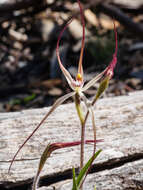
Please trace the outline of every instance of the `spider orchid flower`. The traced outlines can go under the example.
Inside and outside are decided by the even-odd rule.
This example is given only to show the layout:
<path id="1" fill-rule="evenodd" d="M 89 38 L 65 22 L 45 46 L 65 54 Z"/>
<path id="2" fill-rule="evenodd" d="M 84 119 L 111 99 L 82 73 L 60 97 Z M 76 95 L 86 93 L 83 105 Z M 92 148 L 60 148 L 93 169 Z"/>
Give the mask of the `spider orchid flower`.
<path id="1" fill-rule="evenodd" d="M 61 32 L 58 39 L 57 43 L 56 52 L 59 65 L 70 87 L 73 91 L 57 99 L 53 105 L 45 116 L 40 122 L 35 129 L 28 137 L 24 142 L 19 148 L 15 154 L 10 164 L 8 172 L 9 173 L 13 163 L 18 154 L 23 147 L 27 142 L 40 127 L 43 123 L 56 108 L 66 100 L 71 97 L 75 96 L 76 107 L 78 114 L 79 117 L 82 125 L 86 125 L 85 124 L 89 112 L 91 114 L 92 122 L 94 133 L 94 142 L 96 142 L 96 134 L 94 117 L 93 106 L 97 100 L 105 90 L 107 87 L 110 79 L 112 78 L 117 61 L 117 34 L 114 20 L 113 22 L 114 24 L 115 40 L 116 44 L 115 51 L 113 58 L 111 62 L 107 68 L 98 75 L 95 77 L 85 85 L 84 84 L 83 68 L 82 63 L 84 50 L 85 36 L 85 25 L 83 12 L 82 7 L 80 3 L 80 0 L 77 0 L 80 10 L 81 19 L 83 28 L 83 35 L 82 39 L 80 55 L 77 74 L 75 79 L 72 77 L 68 71 L 63 65 L 60 58 L 59 49 L 59 45 L 62 35 L 65 30 L 69 25 L 72 22 L 73 18 L 67 23 Z M 96 95 L 92 102 L 89 102 L 83 93 L 83 92 L 87 90 L 103 77 L 104 76 L 103 80 L 101 82 Z M 83 116 L 81 108 L 79 103 L 82 99 L 87 108 L 87 113 L 85 117 Z M 81 144 L 84 145 L 85 141 L 83 137 Z M 94 148 L 94 153 L 95 151 L 95 146 Z M 83 128 L 83 132 L 84 134 L 84 130 Z M 82 162 L 81 165 L 83 165 Z"/>

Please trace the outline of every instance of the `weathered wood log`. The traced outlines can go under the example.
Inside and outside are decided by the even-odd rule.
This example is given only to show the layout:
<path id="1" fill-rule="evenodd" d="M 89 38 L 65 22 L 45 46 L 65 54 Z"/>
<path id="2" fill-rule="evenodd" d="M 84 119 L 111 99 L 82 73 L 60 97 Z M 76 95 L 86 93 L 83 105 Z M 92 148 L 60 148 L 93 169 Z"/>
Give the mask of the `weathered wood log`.
<path id="1" fill-rule="evenodd" d="M 120 167 L 116 167 L 112 169 L 105 170 L 96 173 L 90 174 L 88 176 L 86 182 L 85 180 L 84 189 L 87 190 L 94 190 L 96 184 L 96 186 L 97 190 L 134 190 L 142 190 L 143 188 L 143 184 L 142 180 L 143 178 L 143 159 L 141 160 L 140 160 L 124 164 Z M 48 187 L 44 186 L 38 189 L 39 190 L 71 190 L 72 188 L 72 180 L 66 180 L 55 184 Z"/>
<path id="2" fill-rule="evenodd" d="M 97 159 L 92 170 L 93 174 L 90 174 L 85 189 L 92 190 L 95 183 L 99 189 L 143 189 L 143 125 L 143 90 L 129 94 L 128 96 L 123 96 L 112 98 L 107 98 L 99 100 L 95 108 L 95 113 L 98 139 L 104 139 L 104 142 L 98 144 L 97 148 L 103 150 Z M 48 108 L 20 111 L 22 112 L 8 113 L 1 113 L 0 116 L 0 189 L 19 189 L 22 187 L 26 189 L 30 186 L 37 169 L 40 156 L 48 142 L 70 142 L 79 140 L 80 136 L 80 131 L 79 122 L 74 108 L 74 104 L 67 104 L 59 107 L 49 118 L 25 146 L 14 163 L 10 175 L 7 175 L 10 162 L 15 152 L 25 139 L 32 131 L 47 112 Z M 52 184 L 56 182 L 71 178 L 71 168 L 74 167 L 78 168 L 79 164 L 79 147 L 75 147 L 56 151 L 52 155 L 47 162 L 42 173 L 41 186 Z M 93 136 L 91 122 L 89 117 L 86 127 L 86 139 L 93 139 Z M 56 190 L 70 189 L 70 185 L 65 181 L 63 181 L 64 185 L 61 185 L 61 182 L 55 185 Z M 85 154 L 85 161 L 92 155 L 93 146 L 89 145 L 86 145 Z"/>

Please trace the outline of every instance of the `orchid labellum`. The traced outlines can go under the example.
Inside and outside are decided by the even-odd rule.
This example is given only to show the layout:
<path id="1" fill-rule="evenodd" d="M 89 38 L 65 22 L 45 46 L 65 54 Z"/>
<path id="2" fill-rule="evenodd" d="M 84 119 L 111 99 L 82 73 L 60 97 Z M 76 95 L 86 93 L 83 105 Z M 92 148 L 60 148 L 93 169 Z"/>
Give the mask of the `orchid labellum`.
<path id="1" fill-rule="evenodd" d="M 85 26 L 84 17 L 83 13 L 82 6 L 79 0 L 77 0 L 80 10 L 81 19 L 83 28 L 83 34 L 81 46 L 80 56 L 78 66 L 77 74 L 75 80 L 68 71 L 63 65 L 60 58 L 59 49 L 59 44 L 63 33 L 68 26 L 72 21 L 74 18 L 71 19 L 66 25 L 61 32 L 58 39 L 57 43 L 56 52 L 59 65 L 70 87 L 73 91 L 63 96 L 56 100 L 56 101 L 50 109 L 49 111 L 30 135 L 19 148 L 12 160 L 9 168 L 9 172 L 16 157 L 19 152 L 27 142 L 40 127 L 42 124 L 56 108 L 66 100 L 71 97 L 74 96 L 75 103 L 78 115 L 80 120 L 81 126 L 81 154 L 80 165 L 81 169 L 83 167 L 84 155 L 84 143 L 88 143 L 85 139 L 85 125 L 87 118 L 90 113 L 91 116 L 94 135 L 94 152 L 92 153 L 95 153 L 96 147 L 96 131 L 95 120 L 94 116 L 93 107 L 97 100 L 105 90 L 106 89 L 111 78 L 112 78 L 117 61 L 117 34 L 114 20 L 113 23 L 114 24 L 115 40 L 116 44 L 115 49 L 115 53 L 113 54 L 113 58 L 109 65 L 105 70 L 95 77 L 90 81 L 86 84 L 84 86 L 84 76 L 82 63 L 83 59 L 84 48 L 85 38 Z M 91 102 L 88 100 L 84 94 L 84 92 L 94 85 L 99 79 L 103 79 L 101 81 L 98 89 L 96 95 Z M 87 113 L 84 115 L 82 111 L 81 105 L 81 101 L 83 101 L 87 109 Z"/>

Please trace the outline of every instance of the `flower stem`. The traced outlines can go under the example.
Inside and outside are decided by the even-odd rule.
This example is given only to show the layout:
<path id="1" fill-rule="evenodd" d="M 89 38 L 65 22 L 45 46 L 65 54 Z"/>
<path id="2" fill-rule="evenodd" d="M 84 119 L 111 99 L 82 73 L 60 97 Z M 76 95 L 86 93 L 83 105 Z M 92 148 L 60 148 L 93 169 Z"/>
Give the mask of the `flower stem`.
<path id="1" fill-rule="evenodd" d="M 80 170 L 83 166 L 84 162 L 84 149 L 85 135 L 85 126 L 84 122 L 85 120 L 84 116 L 81 106 L 80 102 L 81 104 L 79 93 L 78 95 L 78 91 L 75 95 L 75 102 L 77 113 L 79 117 L 81 125 L 81 143 L 80 158 Z"/>

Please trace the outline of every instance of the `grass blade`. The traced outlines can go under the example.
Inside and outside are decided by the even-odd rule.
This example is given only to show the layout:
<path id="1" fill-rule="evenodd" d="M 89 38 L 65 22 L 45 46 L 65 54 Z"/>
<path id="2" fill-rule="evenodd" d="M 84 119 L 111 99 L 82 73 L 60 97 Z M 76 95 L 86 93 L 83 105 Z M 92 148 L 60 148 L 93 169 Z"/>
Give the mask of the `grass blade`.
<path id="1" fill-rule="evenodd" d="M 80 185 L 82 182 L 82 180 L 86 173 L 90 167 L 92 162 L 95 160 L 102 150 L 98 150 L 94 155 L 94 156 L 91 157 L 82 169 L 79 174 L 76 181 L 77 187 L 80 187 Z"/>
<path id="2" fill-rule="evenodd" d="M 76 182 L 75 172 L 75 168 L 73 168 L 72 172 L 73 170 L 73 186 L 72 190 L 78 190 L 78 188 Z"/>

